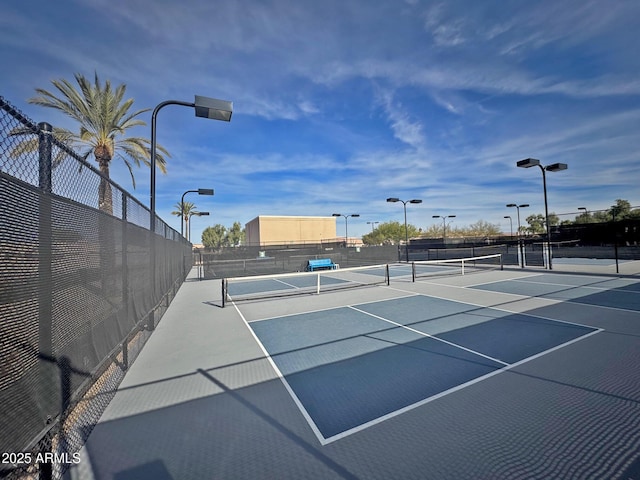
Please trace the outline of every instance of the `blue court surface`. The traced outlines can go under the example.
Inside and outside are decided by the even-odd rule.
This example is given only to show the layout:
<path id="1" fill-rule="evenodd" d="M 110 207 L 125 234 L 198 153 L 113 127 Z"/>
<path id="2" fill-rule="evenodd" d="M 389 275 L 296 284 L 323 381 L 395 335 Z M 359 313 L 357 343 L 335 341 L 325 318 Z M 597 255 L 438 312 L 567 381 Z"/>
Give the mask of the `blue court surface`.
<path id="1" fill-rule="evenodd" d="M 474 286 L 475 289 L 486 290 L 504 293 L 508 293 L 530 297 L 536 297 L 569 302 L 640 311 L 640 282 L 633 279 L 606 277 L 593 277 L 581 275 L 564 275 L 538 274 L 520 278 L 493 282 Z"/>
<path id="2" fill-rule="evenodd" d="M 250 326 L 321 442 L 325 444 L 485 378 L 540 354 L 598 332 L 596 328 L 529 315 L 476 306 L 465 303 L 422 295 L 410 296 L 249 322 Z"/>

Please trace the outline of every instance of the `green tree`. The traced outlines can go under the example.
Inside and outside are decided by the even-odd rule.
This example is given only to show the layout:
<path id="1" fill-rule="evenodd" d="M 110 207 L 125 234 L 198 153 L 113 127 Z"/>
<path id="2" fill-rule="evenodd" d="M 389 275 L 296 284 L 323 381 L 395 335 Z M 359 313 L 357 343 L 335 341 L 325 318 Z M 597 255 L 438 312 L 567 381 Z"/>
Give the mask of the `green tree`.
<path id="1" fill-rule="evenodd" d="M 196 207 L 194 203 L 190 202 L 177 202 L 174 207 L 176 210 L 172 211 L 171 214 L 177 216 L 182 216 L 182 220 L 184 221 L 184 231 L 188 233 L 188 223 L 191 215 L 197 213 Z"/>
<path id="2" fill-rule="evenodd" d="M 229 246 L 236 246 L 240 245 L 244 243 L 245 237 L 245 231 L 241 226 L 240 222 L 234 222 L 233 226 L 227 231 L 227 242 Z"/>
<path id="3" fill-rule="evenodd" d="M 615 204 L 609 209 L 609 213 L 613 219 L 614 216 L 618 220 L 624 219 L 630 216 L 632 211 L 632 207 L 629 201 L 621 199 L 617 199 Z"/>
<path id="4" fill-rule="evenodd" d="M 471 236 L 482 237 L 499 235 L 501 232 L 500 226 L 496 224 L 492 224 L 484 220 L 480 220 L 468 226 L 468 227 L 463 230 L 465 236 Z"/>
<path id="5" fill-rule="evenodd" d="M 129 171 L 135 189 L 134 164 L 139 167 L 141 162 L 150 167 L 150 141 L 145 138 L 126 136 L 127 132 L 134 127 L 147 125 L 144 121 L 136 117 L 150 110 L 146 109 L 130 112 L 134 99 L 124 100 L 127 85 L 121 84 L 114 89 L 108 79 L 103 85 L 95 72 L 93 84 L 81 74 L 74 74 L 78 89 L 68 80 L 53 80 L 52 83 L 58 92 L 52 93 L 44 89 L 36 89 L 38 96 L 28 99 L 29 103 L 57 110 L 74 119 L 79 125 L 78 133 L 62 128 L 53 128 L 53 134 L 56 139 L 80 150 L 80 155 L 86 159 L 92 154 L 104 178 L 109 179 L 111 162 L 115 157 L 123 160 Z M 111 184 L 103 178 L 100 182 L 98 196 L 98 205 L 101 210 L 111 214 L 113 210 Z M 10 134 L 24 136 L 28 134 L 28 138 L 16 147 L 12 154 L 19 154 L 38 151 L 38 139 L 24 129 L 16 129 Z M 166 174 L 166 157 L 170 156 L 164 148 L 156 145 L 157 167 Z M 66 153 L 59 151 L 54 161 L 57 165 L 66 157 Z"/>
<path id="6" fill-rule="evenodd" d="M 396 221 L 379 224 L 377 228 L 362 237 L 363 243 L 369 245 L 392 244 L 396 244 L 405 241 L 405 228 L 404 224 Z M 410 238 L 419 236 L 420 232 L 418 228 L 408 223 L 407 227 L 408 237 Z"/>
<path id="7" fill-rule="evenodd" d="M 203 245 L 207 248 L 212 248 L 217 249 L 222 247 L 226 245 L 227 237 L 227 228 L 220 224 L 216 224 L 215 226 L 205 228 L 202 234 L 202 241 Z"/>
<path id="8" fill-rule="evenodd" d="M 546 232 L 546 222 L 544 214 L 532 214 L 527 217 L 526 220 L 530 227 L 525 227 L 525 231 L 534 234 L 540 234 Z M 553 213 L 549 213 L 549 223 L 551 226 L 558 225 L 560 221 L 558 215 L 552 212 Z"/>

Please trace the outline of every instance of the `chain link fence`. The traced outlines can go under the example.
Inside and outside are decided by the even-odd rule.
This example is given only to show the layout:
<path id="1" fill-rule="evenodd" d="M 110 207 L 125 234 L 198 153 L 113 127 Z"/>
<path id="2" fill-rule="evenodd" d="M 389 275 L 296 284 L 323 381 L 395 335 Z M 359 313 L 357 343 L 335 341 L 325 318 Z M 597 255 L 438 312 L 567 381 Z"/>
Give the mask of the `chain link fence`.
<path id="1" fill-rule="evenodd" d="M 68 147 L 54 138 L 51 125 L 34 123 L 0 96 L 0 278 L 0 429 L 0 452 L 8 455 L 0 465 L 0 478 L 60 478 L 81 447 L 113 395 L 128 366 L 135 358 L 176 293 L 192 264 L 191 245 L 160 219 L 155 219 L 155 232 L 150 232 L 151 217 L 148 209 Z"/>
<path id="2" fill-rule="evenodd" d="M 578 212 L 562 214 L 557 214 L 559 224 L 552 226 L 552 246 L 555 257 L 594 258 L 607 259 L 636 260 L 640 259 L 640 207 L 629 206 L 625 210 L 615 206 L 605 210 L 596 210 L 590 211 L 585 208 Z"/>

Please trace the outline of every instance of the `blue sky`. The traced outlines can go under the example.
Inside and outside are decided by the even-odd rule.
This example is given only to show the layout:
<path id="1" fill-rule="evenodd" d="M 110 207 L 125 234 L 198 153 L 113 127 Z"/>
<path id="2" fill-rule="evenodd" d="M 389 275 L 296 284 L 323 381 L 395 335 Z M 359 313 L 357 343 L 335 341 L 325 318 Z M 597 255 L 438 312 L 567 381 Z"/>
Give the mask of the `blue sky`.
<path id="1" fill-rule="evenodd" d="M 75 72 L 127 84 L 127 96 L 135 98 L 134 108 L 153 108 L 163 100 L 193 101 L 194 94 L 234 101 L 234 114 L 230 124 L 196 118 L 190 108 L 167 106 L 158 114 L 158 142 L 171 151 L 167 175 L 157 175 L 157 208 L 159 215 L 179 231 L 180 222 L 169 214 L 186 189 L 215 188 L 215 197 L 186 196 L 211 217 L 193 218 L 192 237 L 196 242 L 206 225 L 246 223 L 258 215 L 302 215 L 361 214 L 348 222 L 350 236 L 370 232 L 367 222 L 403 221 L 402 205 L 385 203 L 386 197 L 421 198 L 423 204 L 408 206 L 408 221 L 422 229 L 434 224 L 433 215 L 457 215 L 453 225 L 464 226 L 482 219 L 509 230 L 506 203 L 530 203 L 523 215 L 545 211 L 540 169 L 517 169 L 516 160 L 537 157 L 545 164 L 568 163 L 568 171 L 547 174 L 549 210 L 559 213 L 608 208 L 620 197 L 640 206 L 640 47 L 637 33 L 640 5 L 636 0 L 444 1 L 406 0 L 183 0 L 61 0 L 57 2 L 3 0 L 0 19 L 0 94 L 37 122 L 73 127 L 61 114 L 26 103 L 38 87 L 50 89 L 52 79 L 72 79 Z M 111 177 L 149 205 L 149 170 L 136 170 L 137 189 L 133 190 L 126 167 L 114 163 Z M 148 125 L 133 134 L 150 137 L 151 111 L 143 116 Z M 343 235 L 344 221 L 340 218 L 337 235 Z"/>

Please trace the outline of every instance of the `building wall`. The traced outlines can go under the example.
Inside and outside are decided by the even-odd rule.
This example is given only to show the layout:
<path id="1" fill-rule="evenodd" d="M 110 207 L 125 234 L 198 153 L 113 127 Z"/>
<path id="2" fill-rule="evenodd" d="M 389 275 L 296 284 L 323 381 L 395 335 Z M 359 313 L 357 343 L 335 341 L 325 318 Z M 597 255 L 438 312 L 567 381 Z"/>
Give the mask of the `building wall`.
<path id="1" fill-rule="evenodd" d="M 304 243 L 318 243 L 336 239 L 336 217 L 320 217 L 280 216 L 258 216 L 245 225 L 246 239 L 247 245 L 293 244 Z"/>

